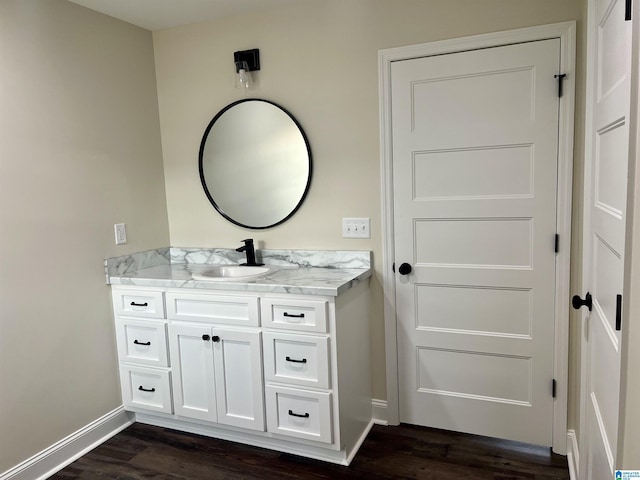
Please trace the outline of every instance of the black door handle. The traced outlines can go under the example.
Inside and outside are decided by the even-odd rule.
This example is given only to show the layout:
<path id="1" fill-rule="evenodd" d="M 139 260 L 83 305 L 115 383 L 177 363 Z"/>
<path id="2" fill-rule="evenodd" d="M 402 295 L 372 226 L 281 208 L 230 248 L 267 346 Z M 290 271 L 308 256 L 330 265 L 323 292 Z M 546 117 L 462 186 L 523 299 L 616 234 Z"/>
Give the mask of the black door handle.
<path id="1" fill-rule="evenodd" d="M 398 270 L 401 275 L 407 275 L 411 273 L 412 271 L 412 267 L 410 264 L 406 263 L 402 263 L 399 268 Z"/>
<path id="2" fill-rule="evenodd" d="M 146 342 L 141 342 L 136 339 L 133 342 L 134 344 L 139 345 L 146 346 L 150 346 L 151 344 L 151 342 L 150 341 Z"/>
<path id="3" fill-rule="evenodd" d="M 577 310 L 581 308 L 583 306 L 587 306 L 588 310 L 592 312 L 592 298 L 591 293 L 587 292 L 584 301 L 580 296 L 576 295 L 575 294 L 572 298 L 572 307 Z"/>

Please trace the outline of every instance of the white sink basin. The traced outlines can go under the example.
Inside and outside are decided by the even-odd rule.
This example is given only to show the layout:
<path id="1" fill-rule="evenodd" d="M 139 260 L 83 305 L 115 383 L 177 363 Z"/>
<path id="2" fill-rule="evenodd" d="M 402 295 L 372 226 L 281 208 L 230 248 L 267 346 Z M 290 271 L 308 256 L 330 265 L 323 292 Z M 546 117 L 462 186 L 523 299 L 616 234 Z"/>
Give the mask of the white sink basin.
<path id="1" fill-rule="evenodd" d="M 222 265 L 218 266 L 211 266 L 201 271 L 192 273 L 192 279 L 200 281 L 227 281 L 240 282 L 253 280 L 268 273 L 272 269 L 268 267 L 256 266 L 245 266 Z"/>

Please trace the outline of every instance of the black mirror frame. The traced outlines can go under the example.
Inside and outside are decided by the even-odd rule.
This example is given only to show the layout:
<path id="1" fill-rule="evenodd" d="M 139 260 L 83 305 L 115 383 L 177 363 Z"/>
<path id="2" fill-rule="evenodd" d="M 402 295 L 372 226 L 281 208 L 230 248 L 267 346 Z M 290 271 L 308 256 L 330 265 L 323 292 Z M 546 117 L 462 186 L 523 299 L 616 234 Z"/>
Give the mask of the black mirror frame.
<path id="1" fill-rule="evenodd" d="M 241 227 L 256 230 L 262 230 L 275 227 L 287 221 L 298 211 L 306 197 L 310 188 L 313 170 L 312 154 L 308 139 L 301 125 L 291 113 L 281 106 L 273 102 L 267 100 L 256 98 L 248 98 L 233 102 L 225 107 L 216 114 L 205 129 L 200 146 L 198 159 L 199 175 L 204 192 L 210 202 L 219 214 L 232 223 Z M 304 191 L 300 199 L 290 213 L 278 222 L 265 226 L 252 226 L 244 224 L 227 215 L 216 202 L 208 189 L 204 175 L 203 166 L 203 156 L 204 150 L 209 133 L 216 121 L 227 111 L 237 105 L 248 101 L 257 101 L 266 103 L 274 106 L 286 114 L 294 123 L 300 132 L 306 147 L 308 159 L 308 165 L 309 171 Z"/>

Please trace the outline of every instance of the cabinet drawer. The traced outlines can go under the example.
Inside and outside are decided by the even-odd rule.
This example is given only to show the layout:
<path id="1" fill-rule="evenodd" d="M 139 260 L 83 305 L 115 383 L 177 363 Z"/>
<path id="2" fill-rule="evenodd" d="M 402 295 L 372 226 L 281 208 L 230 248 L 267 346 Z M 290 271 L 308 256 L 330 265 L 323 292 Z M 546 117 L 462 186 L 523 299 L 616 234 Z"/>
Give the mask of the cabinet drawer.
<path id="1" fill-rule="evenodd" d="M 327 392 L 313 392 L 282 387 L 266 386 L 267 424 L 267 430 L 272 433 L 316 441 L 331 444 L 333 440 L 331 406 L 331 394 Z"/>
<path id="2" fill-rule="evenodd" d="M 168 369 L 156 369 L 143 367 L 125 366 L 120 366 L 121 386 L 124 406 L 137 407 L 160 412 L 169 413 L 173 413 L 171 398 L 170 373 Z"/>
<path id="3" fill-rule="evenodd" d="M 263 336 L 265 377 L 267 381 L 280 382 L 322 388 L 329 388 L 329 341 L 327 337 L 284 334 L 282 333 L 264 332 Z"/>
<path id="4" fill-rule="evenodd" d="M 163 291 L 129 290 L 119 290 L 113 289 L 113 303 L 115 315 L 155 318 L 161 319 L 165 318 Z"/>
<path id="5" fill-rule="evenodd" d="M 174 320 L 197 321 L 211 323 L 252 326 L 259 326 L 260 322 L 259 315 L 259 304 L 258 297 L 250 297 L 225 295 L 178 293 L 169 292 L 166 294 L 167 300 L 167 308 L 168 318 Z"/>
<path id="6" fill-rule="evenodd" d="M 327 332 L 327 302 L 310 300 L 263 298 L 261 304 L 262 322 L 265 327 L 314 332 Z"/>
<path id="7" fill-rule="evenodd" d="M 166 322 L 133 319 L 129 318 L 118 318 L 116 322 L 116 329 L 118 353 L 121 362 L 129 362 L 157 366 L 168 366 L 166 327 Z"/>

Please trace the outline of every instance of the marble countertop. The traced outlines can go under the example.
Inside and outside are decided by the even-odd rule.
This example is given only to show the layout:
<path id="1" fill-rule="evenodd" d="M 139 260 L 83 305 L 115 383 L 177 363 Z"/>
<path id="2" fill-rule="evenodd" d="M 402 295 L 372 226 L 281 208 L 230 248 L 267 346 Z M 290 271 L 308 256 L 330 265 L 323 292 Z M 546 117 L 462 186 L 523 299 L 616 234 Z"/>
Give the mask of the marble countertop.
<path id="1" fill-rule="evenodd" d="M 283 255 L 279 250 L 278 255 L 266 253 L 262 260 L 271 270 L 266 274 L 249 281 L 208 281 L 194 280 L 191 275 L 217 264 L 230 265 L 239 263 L 227 258 L 220 259 L 220 255 L 216 255 L 213 262 L 172 262 L 169 255 L 163 255 L 168 261 L 141 262 L 132 260 L 107 263 L 107 283 L 114 285 L 145 286 L 169 288 L 183 288 L 248 292 L 261 292 L 337 296 L 371 276 L 373 271 L 370 265 L 370 252 L 333 252 L 319 255 L 318 252 L 308 252 Z M 329 255 L 333 256 L 337 268 L 326 266 L 332 264 Z M 175 257 L 175 249 L 171 249 L 171 257 Z M 122 268 L 123 264 L 128 264 L 129 268 Z"/>

